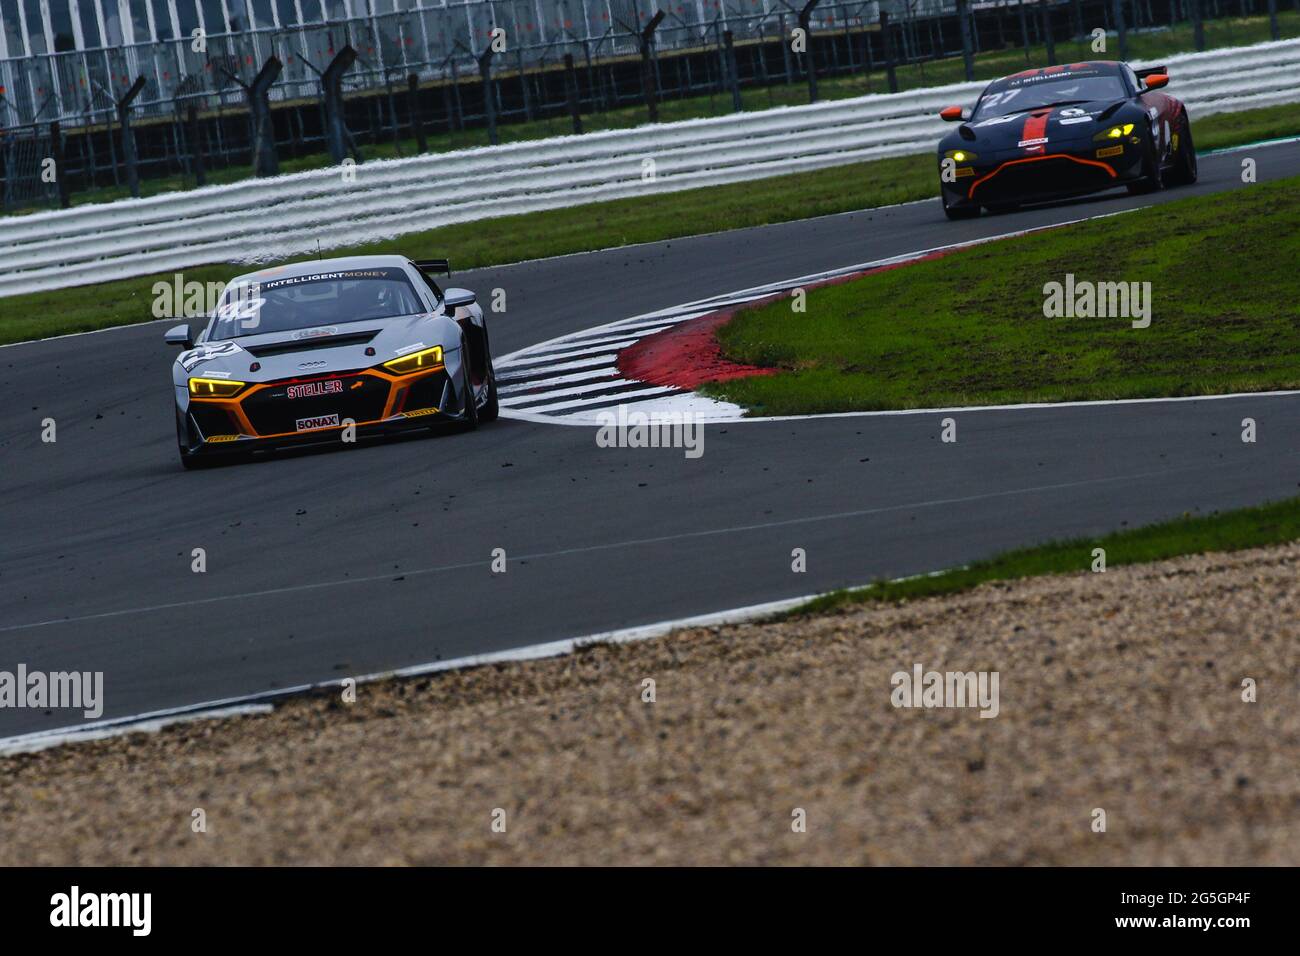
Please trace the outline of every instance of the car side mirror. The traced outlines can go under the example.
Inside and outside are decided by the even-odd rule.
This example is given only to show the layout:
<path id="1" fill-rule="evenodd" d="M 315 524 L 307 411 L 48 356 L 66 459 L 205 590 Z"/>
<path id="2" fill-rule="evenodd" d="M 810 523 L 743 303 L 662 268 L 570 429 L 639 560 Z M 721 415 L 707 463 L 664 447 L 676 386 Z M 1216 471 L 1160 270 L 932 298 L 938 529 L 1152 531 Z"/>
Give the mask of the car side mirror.
<path id="1" fill-rule="evenodd" d="M 188 324 L 181 324 L 169 329 L 165 334 L 165 341 L 168 345 L 179 346 L 183 348 L 188 349 L 193 346 L 193 337 L 190 328 Z"/>
<path id="2" fill-rule="evenodd" d="M 1166 74 L 1152 74 L 1144 77 L 1145 87 L 1146 91 L 1156 90 L 1167 86 L 1169 82 L 1169 76 Z"/>
<path id="3" fill-rule="evenodd" d="M 458 288 L 450 288 L 444 291 L 443 305 L 446 310 L 451 311 L 458 308 L 472 306 L 476 301 L 476 294 L 470 290 Z"/>
<path id="4" fill-rule="evenodd" d="M 959 106 L 950 106 L 941 110 L 939 114 L 942 119 L 949 122 L 954 122 L 963 120 L 963 109 Z"/>

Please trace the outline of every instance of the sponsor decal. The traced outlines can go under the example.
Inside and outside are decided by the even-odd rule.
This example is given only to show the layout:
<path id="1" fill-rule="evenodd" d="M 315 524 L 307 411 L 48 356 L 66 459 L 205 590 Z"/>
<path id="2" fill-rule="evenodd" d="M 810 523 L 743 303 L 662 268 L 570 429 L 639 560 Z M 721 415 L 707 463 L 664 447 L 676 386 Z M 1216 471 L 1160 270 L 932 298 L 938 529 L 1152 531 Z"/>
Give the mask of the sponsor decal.
<path id="1" fill-rule="evenodd" d="M 1112 156 L 1122 155 L 1125 148 L 1121 145 L 1104 148 L 1096 150 L 1096 156 L 1099 158 L 1104 158 Z"/>
<path id="2" fill-rule="evenodd" d="M 343 392 L 342 382 L 336 378 L 323 381 L 319 381 L 289 386 L 286 390 L 287 399 L 293 399 L 331 394 L 337 394 Z"/>
<path id="3" fill-rule="evenodd" d="M 311 361 L 299 363 L 298 368 L 301 369 L 307 369 L 323 367 L 329 364 L 323 360 L 319 360 L 317 361 Z"/>
<path id="4" fill-rule="evenodd" d="M 337 327 L 332 326 L 328 327 L 321 327 L 296 331 L 292 337 L 296 340 L 310 339 L 324 337 L 336 334 L 338 331 Z"/>
<path id="5" fill-rule="evenodd" d="M 296 420 L 296 430 L 300 432 L 328 427 L 338 427 L 340 424 L 338 413 L 329 415 L 312 417 Z"/>
<path id="6" fill-rule="evenodd" d="M 222 342 L 214 345 L 202 345 L 192 350 L 183 353 L 177 358 L 186 372 L 193 371 L 197 366 L 214 359 L 233 355 L 243 350 L 233 342 Z M 214 372 L 205 372 L 209 375 L 218 375 Z"/>
<path id="7" fill-rule="evenodd" d="M 378 269 L 351 270 L 290 277 L 262 283 L 264 290 L 316 282 L 349 280 L 406 278 L 403 270 L 392 268 L 380 268 Z"/>
<path id="8" fill-rule="evenodd" d="M 396 356 L 400 356 L 422 349 L 426 347 L 423 342 L 419 342 L 395 350 L 394 355 Z"/>
<path id="9" fill-rule="evenodd" d="M 1020 147 L 1029 147 L 1044 144 L 1048 142 L 1048 137 L 1038 137 L 1036 138 L 1028 139 L 1019 141 L 1017 145 Z"/>
<path id="10" fill-rule="evenodd" d="M 1091 116 L 1086 115 L 1080 117 L 1064 118 L 1059 121 L 1060 125 L 1073 125 L 1083 123 L 1091 122 Z"/>
<path id="11" fill-rule="evenodd" d="M 1059 114 L 1062 117 L 1075 117 L 1088 116 L 1089 112 L 1077 107 L 1068 107 L 1061 110 Z"/>

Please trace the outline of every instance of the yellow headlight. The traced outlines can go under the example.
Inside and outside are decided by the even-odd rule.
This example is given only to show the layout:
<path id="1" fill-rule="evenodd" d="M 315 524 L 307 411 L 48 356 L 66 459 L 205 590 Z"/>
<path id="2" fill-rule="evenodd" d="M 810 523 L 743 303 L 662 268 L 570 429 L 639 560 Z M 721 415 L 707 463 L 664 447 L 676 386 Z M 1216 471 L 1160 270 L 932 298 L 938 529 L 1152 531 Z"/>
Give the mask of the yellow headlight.
<path id="1" fill-rule="evenodd" d="M 417 352 L 384 362 L 383 367 L 387 370 L 396 374 L 408 374 L 419 371 L 430 371 L 443 367 L 443 351 L 441 346 L 435 346 Z"/>
<path id="2" fill-rule="evenodd" d="M 229 398 L 237 394 L 246 386 L 245 382 L 223 379 L 212 379 L 195 377 L 188 380 L 188 385 L 191 396 L 198 398 Z"/>
<path id="3" fill-rule="evenodd" d="M 977 155 L 972 152 L 964 150 L 952 150 L 945 153 L 945 157 L 953 160 L 958 163 L 973 161 L 977 159 Z"/>
<path id="4" fill-rule="evenodd" d="M 1131 133 L 1134 128 L 1134 124 L 1129 123 L 1121 126 L 1116 126 L 1094 136 L 1094 141 L 1100 141 L 1108 139 L 1118 139 Z"/>

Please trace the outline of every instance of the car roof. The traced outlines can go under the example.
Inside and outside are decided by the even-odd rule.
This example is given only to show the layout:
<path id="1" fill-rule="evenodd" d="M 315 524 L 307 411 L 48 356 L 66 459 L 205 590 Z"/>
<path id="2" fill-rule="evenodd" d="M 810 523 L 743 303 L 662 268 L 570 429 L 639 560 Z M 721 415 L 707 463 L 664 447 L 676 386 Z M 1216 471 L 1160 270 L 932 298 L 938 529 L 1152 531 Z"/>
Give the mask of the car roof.
<path id="1" fill-rule="evenodd" d="M 246 282 L 259 282 L 268 280 L 321 274 L 355 269 L 405 267 L 410 262 L 407 257 L 399 255 L 356 255 L 303 261 L 296 263 L 279 265 L 241 275 L 232 280 L 231 285 Z"/>

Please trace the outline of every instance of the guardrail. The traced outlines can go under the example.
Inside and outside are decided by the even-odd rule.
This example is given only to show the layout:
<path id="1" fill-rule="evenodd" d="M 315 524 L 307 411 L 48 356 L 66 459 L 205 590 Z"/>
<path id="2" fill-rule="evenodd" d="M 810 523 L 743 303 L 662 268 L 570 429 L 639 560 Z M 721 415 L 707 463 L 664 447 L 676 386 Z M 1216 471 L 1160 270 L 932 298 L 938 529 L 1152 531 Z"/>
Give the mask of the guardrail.
<path id="1" fill-rule="evenodd" d="M 978 82 L 612 131 L 325 169 L 148 198 L 0 219 L 0 297 L 170 271 L 217 262 L 258 262 L 382 239 L 454 223 L 591 202 L 750 180 L 930 150 L 946 127 L 935 115 L 943 105 L 972 101 L 984 84 Z M 1300 100 L 1293 78 L 1300 63 L 1300 39 L 1170 57 L 1171 90 L 1186 103 L 1193 117 Z"/>

